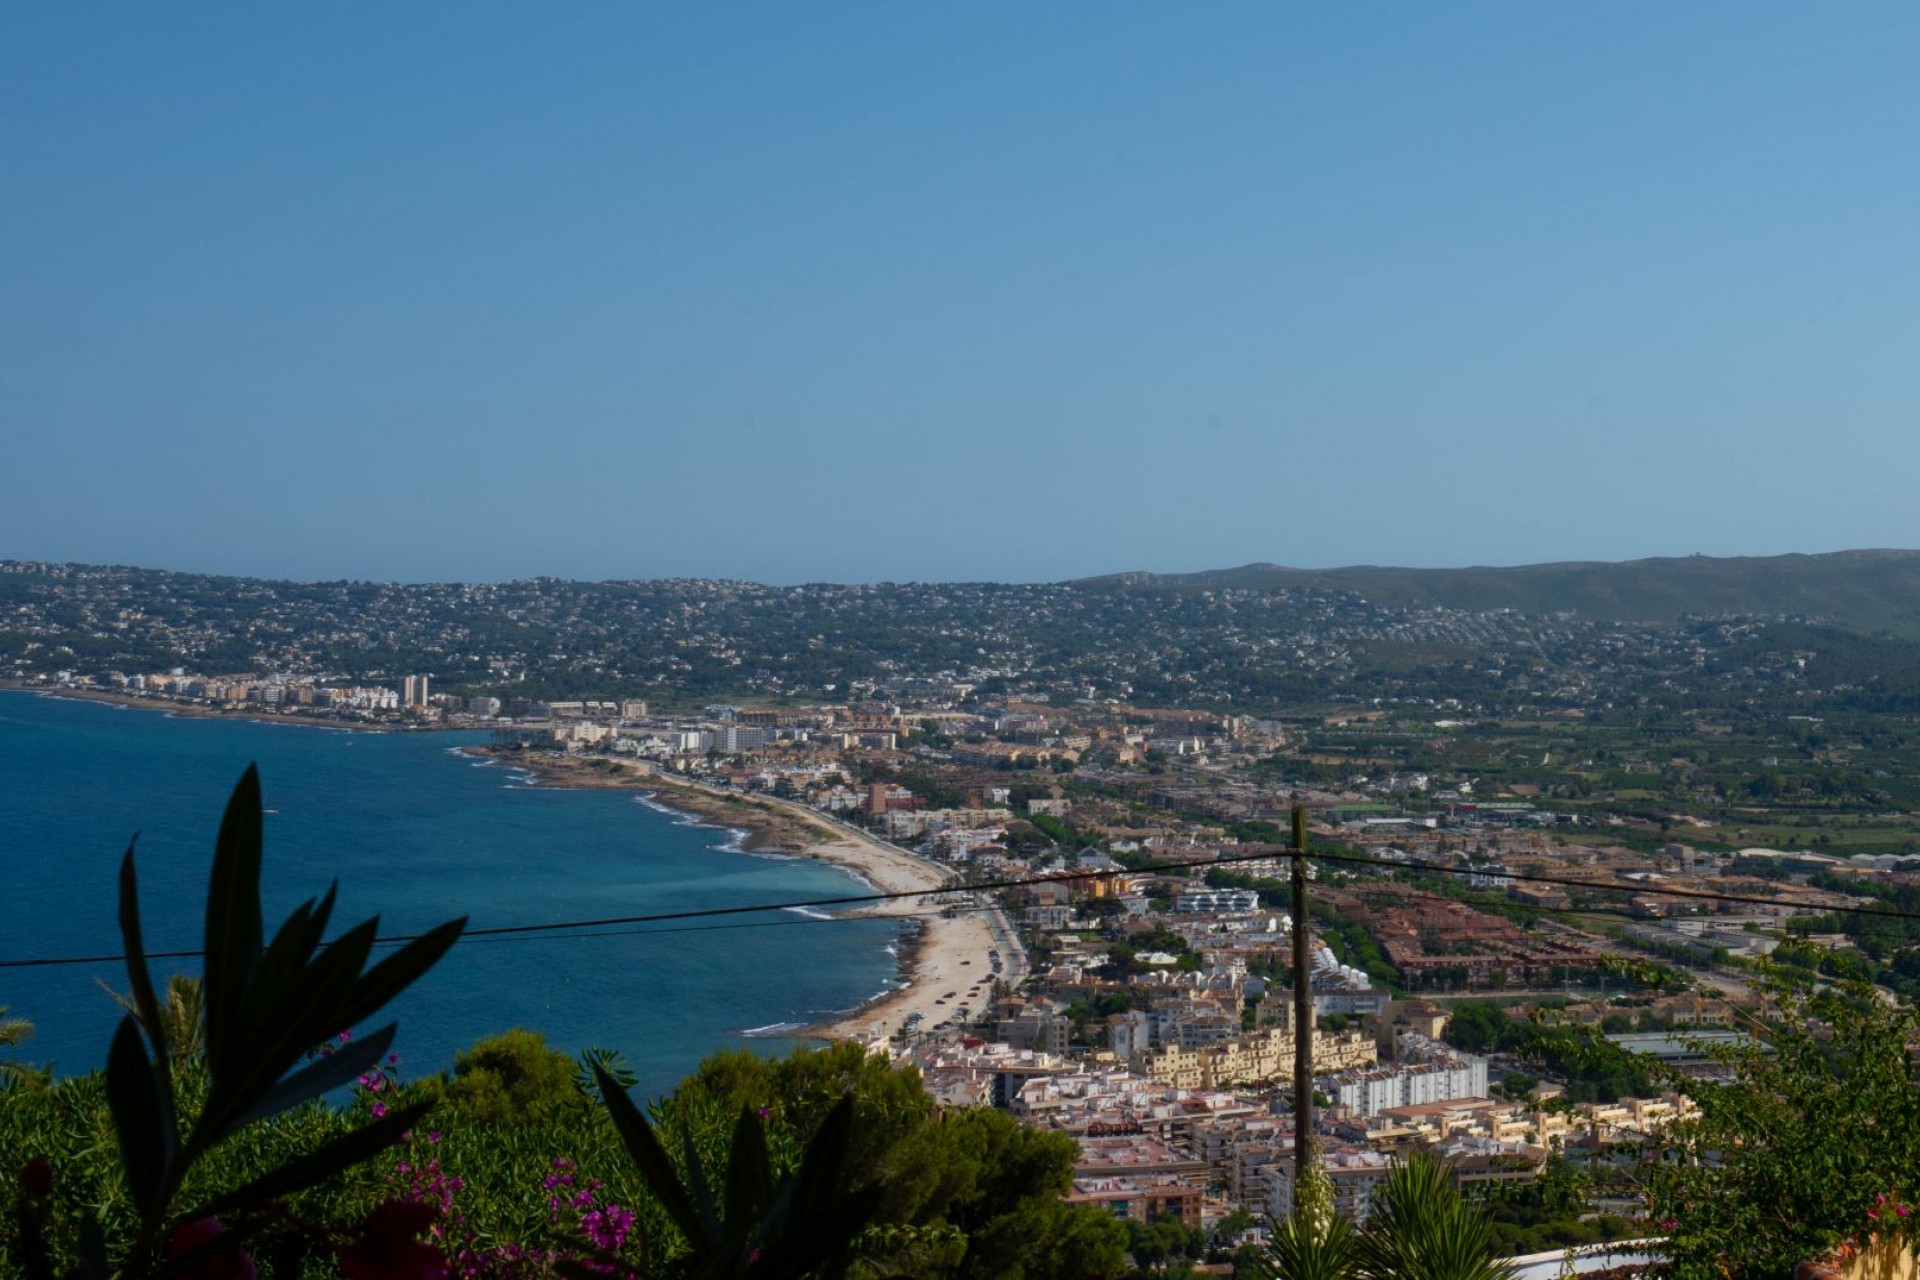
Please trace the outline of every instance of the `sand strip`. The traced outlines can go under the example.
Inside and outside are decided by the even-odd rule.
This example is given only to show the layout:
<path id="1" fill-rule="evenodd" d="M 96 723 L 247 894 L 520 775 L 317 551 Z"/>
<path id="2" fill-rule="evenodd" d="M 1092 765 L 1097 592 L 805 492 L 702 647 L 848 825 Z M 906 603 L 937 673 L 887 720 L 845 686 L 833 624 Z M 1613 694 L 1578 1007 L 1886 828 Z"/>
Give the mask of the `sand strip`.
<path id="1" fill-rule="evenodd" d="M 901 988 L 885 993 L 836 1021 L 808 1028 L 799 1034 L 815 1038 L 877 1040 L 907 1029 L 914 1014 L 913 1030 L 936 1031 L 988 1010 L 993 994 L 995 951 L 1004 967 L 998 976 L 1011 988 L 1026 974 L 1026 956 L 1008 919 L 985 895 L 938 893 L 954 882 L 952 870 L 797 802 L 759 793 L 744 794 L 661 771 L 644 762 L 605 757 L 570 757 L 538 752 L 469 750 L 528 770 L 547 786 L 647 790 L 657 802 L 718 826 L 745 828 L 747 850 L 776 850 L 826 861 L 848 870 L 880 891 L 915 895 L 842 910 L 849 914 L 912 918 L 920 931 L 902 942 Z"/>

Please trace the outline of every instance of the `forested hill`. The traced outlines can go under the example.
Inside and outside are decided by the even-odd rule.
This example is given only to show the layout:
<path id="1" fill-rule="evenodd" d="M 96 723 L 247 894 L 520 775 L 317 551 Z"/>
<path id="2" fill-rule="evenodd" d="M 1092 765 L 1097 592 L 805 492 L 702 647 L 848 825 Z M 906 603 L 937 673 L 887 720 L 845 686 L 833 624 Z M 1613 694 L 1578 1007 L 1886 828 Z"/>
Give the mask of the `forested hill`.
<path id="1" fill-rule="evenodd" d="M 1375 603 L 1393 606 L 1434 606 L 1476 612 L 1510 608 L 1528 614 L 1573 613 L 1585 621 L 1669 623 L 1688 616 L 1736 614 L 1817 616 L 1859 630 L 1920 635 L 1920 550 L 1853 550 L 1817 555 L 1654 558 L 1620 562 L 1568 562 L 1505 567 L 1422 569 L 1362 566 L 1315 570 L 1260 563 L 1229 569 L 1182 574 L 1126 574 L 1083 580 L 1084 587 L 1178 590 L 1309 588 L 1357 593 Z"/>
<path id="2" fill-rule="evenodd" d="M 1181 578 L 1135 576 L 1057 584 L 770 585 L 688 579 L 604 582 L 540 579 L 484 584 L 293 582 L 0 560 L 0 679 L 107 679 L 146 671 L 253 672 L 390 684 L 404 673 L 430 672 L 440 692 L 534 698 L 643 697 L 686 706 L 733 698 L 813 701 L 871 697 L 1043 697 L 1261 712 L 1405 700 L 1487 714 L 1681 705 L 1766 707 L 1817 715 L 1820 707 L 1920 711 L 1920 615 L 1907 574 L 1920 573 L 1920 555 L 1901 552 L 1746 561 L 1683 561 L 1462 571 L 1368 570 L 1299 575 L 1261 568 Z M 1781 588 L 1763 591 L 1764 566 L 1774 566 Z"/>

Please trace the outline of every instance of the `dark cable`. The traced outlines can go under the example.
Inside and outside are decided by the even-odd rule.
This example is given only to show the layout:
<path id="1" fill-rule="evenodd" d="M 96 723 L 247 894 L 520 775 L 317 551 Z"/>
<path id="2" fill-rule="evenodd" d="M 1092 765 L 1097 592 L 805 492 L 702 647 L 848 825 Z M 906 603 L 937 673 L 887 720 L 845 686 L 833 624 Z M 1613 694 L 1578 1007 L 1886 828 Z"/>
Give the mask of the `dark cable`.
<path id="1" fill-rule="evenodd" d="M 1163 861 L 1138 867 L 1098 871 L 1079 870 L 922 890 L 887 891 L 827 898 L 544 923 L 480 927 L 466 930 L 459 941 L 713 918 L 791 909 L 857 905 L 912 898 L 927 899 L 942 896 L 1178 870 L 1184 871 L 1289 857 L 1287 850 L 1267 850 L 1259 853 L 1183 861 Z M 1502 870 L 1499 874 L 1508 879 L 1614 893 L 1629 893 L 1768 906 L 1797 906 L 1822 912 L 1920 921 L 1920 913 L 1872 907 L 1827 907 L 1781 899 L 1635 884 L 1623 885 Z M 1347 854 L 1308 851 L 1309 860 L 1462 876 L 1486 873 L 1478 869 Z M 0 969 L 44 967 L 119 962 L 123 957 L 119 954 L 0 960 Z M 147 953 L 149 959 L 198 958 L 204 953 L 198 949 Z M 415 933 L 377 938 L 380 943 L 403 943 L 421 936 Z"/>

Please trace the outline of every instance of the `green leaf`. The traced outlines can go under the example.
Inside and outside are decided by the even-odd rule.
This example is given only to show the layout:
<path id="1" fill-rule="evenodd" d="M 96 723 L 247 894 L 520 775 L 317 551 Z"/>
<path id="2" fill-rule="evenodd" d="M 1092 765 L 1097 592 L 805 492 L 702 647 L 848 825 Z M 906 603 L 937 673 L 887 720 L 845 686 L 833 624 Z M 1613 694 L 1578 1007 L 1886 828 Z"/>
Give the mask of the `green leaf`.
<path id="1" fill-rule="evenodd" d="M 435 927 L 407 944 L 362 975 L 342 1011 L 347 1016 L 341 1027 L 354 1025 L 377 1012 L 435 965 L 457 941 L 468 922 L 464 916 Z"/>
<path id="2" fill-rule="evenodd" d="M 733 1135 L 727 1185 L 725 1189 L 725 1224 L 729 1233 L 737 1235 L 759 1220 L 769 1207 L 772 1196 L 772 1176 L 764 1132 L 751 1108 L 743 1105 Z"/>
<path id="3" fill-rule="evenodd" d="M 90 1209 L 82 1216 L 78 1236 L 78 1268 L 74 1274 L 84 1280 L 106 1280 L 110 1273 L 105 1241 L 105 1234 L 96 1212 Z"/>
<path id="4" fill-rule="evenodd" d="M 258 967 L 228 1035 L 235 1045 L 224 1066 L 214 1068 L 209 1101 L 195 1132 L 205 1147 L 227 1135 L 307 1050 L 349 1025 L 337 1020 L 347 992 L 369 950 L 374 933 L 372 921 L 355 927 L 312 965 L 300 949 L 306 917 L 302 908 L 281 928 Z"/>
<path id="5" fill-rule="evenodd" d="M 275 1114 L 348 1083 L 379 1063 L 388 1051 L 396 1034 L 397 1024 L 387 1024 L 320 1058 L 281 1080 L 237 1119 L 235 1129 Z"/>
<path id="6" fill-rule="evenodd" d="M 826 1213 L 844 1183 L 852 1130 L 854 1107 L 853 1095 L 848 1094 L 838 1102 L 825 1119 L 804 1152 L 799 1170 L 794 1180 L 793 1199 L 793 1214 L 803 1222 Z"/>
<path id="7" fill-rule="evenodd" d="M 433 1108 L 430 1102 L 403 1109 L 328 1143 L 235 1190 L 219 1196 L 188 1216 L 190 1220 L 267 1204 L 322 1181 L 358 1163 L 364 1162 L 399 1140 L 408 1129 Z"/>
<path id="8" fill-rule="evenodd" d="M 23 1194 L 17 1198 L 14 1213 L 16 1240 L 15 1252 L 23 1269 L 24 1280 L 56 1280 L 53 1265 L 47 1249 L 41 1216 L 41 1208 L 31 1203 Z"/>
<path id="9" fill-rule="evenodd" d="M 629 1096 L 607 1073 L 596 1065 L 593 1069 L 610 1118 L 636 1168 L 686 1239 L 697 1246 L 708 1239 L 706 1224 L 695 1206 L 672 1163 L 645 1118 Z"/>
<path id="10" fill-rule="evenodd" d="M 311 961 L 300 949 L 300 938 L 288 937 L 284 951 L 278 936 L 243 1008 L 241 1027 L 258 1061 L 253 1067 L 254 1074 L 264 1076 L 261 1089 L 291 1068 L 305 1051 L 353 1025 L 349 1001 L 377 932 L 377 918 L 351 928 Z M 281 936 L 296 932 L 294 920 L 282 929 Z M 288 970 L 284 978 L 278 977 L 283 953 Z"/>
<path id="11" fill-rule="evenodd" d="M 719 1212 L 711 1192 L 703 1164 L 693 1144 L 691 1128 L 683 1126 L 681 1133 L 683 1159 L 692 1200 L 701 1216 L 705 1233 L 709 1238 L 720 1239 L 725 1233 L 725 1227 L 719 1218 Z"/>
<path id="12" fill-rule="evenodd" d="M 798 1174 L 786 1180 L 763 1218 L 763 1247 L 759 1260 L 746 1272 L 757 1280 L 786 1280 L 804 1275 L 832 1259 L 843 1258 L 879 1208 L 884 1191 L 877 1185 L 849 1193 L 845 1189 L 854 1110 L 853 1098 L 849 1093 L 836 1104 L 804 1152 Z M 728 1224 L 736 1235 L 739 1227 Z"/>
<path id="13" fill-rule="evenodd" d="M 209 1066 L 216 1078 L 229 1072 L 244 1046 L 233 1044 L 233 1035 L 240 1021 L 253 970 L 262 949 L 262 929 L 259 894 L 263 841 L 262 808 L 257 766 L 250 764 L 231 793 L 217 839 L 206 908 L 204 969 Z"/>
<path id="14" fill-rule="evenodd" d="M 131 992 L 142 1023 L 159 1059 L 166 1060 L 170 1055 L 165 1023 L 147 965 L 139 911 L 134 849 L 137 834 L 124 853 L 119 876 L 119 921 Z"/>
<path id="15" fill-rule="evenodd" d="M 143 1218 L 151 1218 L 164 1210 L 166 1184 L 172 1161 L 174 1141 L 164 1100 L 156 1078 L 156 1068 L 147 1058 L 134 1017 L 123 1017 L 111 1046 L 107 1066 L 107 1094 L 122 1152 L 122 1162 L 132 1199 Z"/>
<path id="16" fill-rule="evenodd" d="M 839 1198 L 829 1211 L 808 1220 L 791 1213 L 783 1217 L 781 1231 L 769 1236 L 756 1263 L 745 1272 L 754 1280 L 796 1280 L 800 1277 L 818 1274 L 815 1269 L 845 1255 L 880 1207 L 883 1190 L 876 1185 Z M 845 1268 L 836 1265 L 828 1274 L 836 1274 Z"/>

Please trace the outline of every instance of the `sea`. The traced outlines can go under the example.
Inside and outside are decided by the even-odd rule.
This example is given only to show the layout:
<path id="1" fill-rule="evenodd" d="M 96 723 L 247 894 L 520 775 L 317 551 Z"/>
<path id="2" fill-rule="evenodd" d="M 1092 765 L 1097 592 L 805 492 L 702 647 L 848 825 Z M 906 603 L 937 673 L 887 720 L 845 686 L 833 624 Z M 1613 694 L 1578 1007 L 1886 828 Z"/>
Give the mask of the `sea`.
<path id="1" fill-rule="evenodd" d="M 634 792 L 544 788 L 523 771 L 460 753 L 486 735 L 460 732 L 372 732 L 168 714 L 163 711 L 0 690 L 0 962 L 107 955 L 114 960 L 45 967 L 0 966 L 0 1005 L 35 1024 L 35 1036 L 9 1055 L 72 1074 L 99 1068 L 121 1011 L 102 986 L 127 990 L 116 919 L 116 878 L 121 855 L 134 837 L 148 951 L 198 949 L 214 839 L 228 794 L 249 763 L 258 764 L 266 806 L 263 901 L 268 935 L 298 902 L 340 885 L 335 931 L 377 914 L 382 933 L 412 933 L 464 914 L 475 928 L 655 914 L 844 896 L 865 890 L 853 875 L 813 860 L 742 850 L 742 833 L 695 823 Z M 899 926 L 811 909 L 596 930 L 588 936 L 477 938 L 460 944 L 430 973 L 360 1032 L 396 1019 L 403 1075 L 444 1071 L 474 1039 L 518 1027 L 537 1031 L 569 1054 L 593 1046 L 621 1051 L 650 1095 L 668 1090 L 716 1049 L 786 1052 L 792 1031 L 858 1006 L 894 983 Z M 154 961 L 154 973 L 197 972 L 197 960 Z"/>

